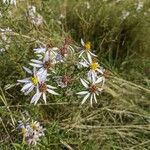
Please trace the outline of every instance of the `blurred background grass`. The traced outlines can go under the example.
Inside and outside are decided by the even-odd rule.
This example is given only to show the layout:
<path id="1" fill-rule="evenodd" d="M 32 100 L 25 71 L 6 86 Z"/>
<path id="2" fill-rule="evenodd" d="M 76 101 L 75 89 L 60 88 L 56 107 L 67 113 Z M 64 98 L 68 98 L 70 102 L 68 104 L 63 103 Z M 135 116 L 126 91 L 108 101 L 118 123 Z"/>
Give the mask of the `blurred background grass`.
<path id="1" fill-rule="evenodd" d="M 9 49 L 0 54 L 0 75 L 1 99 L 0 103 L 1 129 L 0 148 L 5 150 L 10 149 L 31 149 L 26 146 L 21 144 L 21 137 L 16 129 L 17 121 L 24 116 L 39 120 L 47 130 L 46 136 L 39 145 L 39 149 L 85 149 L 94 150 L 101 149 L 106 150 L 113 149 L 117 150 L 128 149 L 135 149 L 139 150 L 150 149 L 150 96 L 150 41 L 150 0 L 143 0 L 143 7 L 139 10 L 137 9 L 140 1 L 132 0 L 54 0 L 30 0 L 25 1 L 17 1 L 17 7 L 11 5 L 7 6 L 0 3 L 0 11 L 2 15 L 0 19 L 0 28 L 6 29 L 8 26 L 14 33 L 7 35 L 11 40 Z M 87 105 L 80 107 L 80 101 L 74 95 L 66 98 L 66 96 L 57 98 L 49 98 L 50 104 L 46 106 L 42 105 L 35 107 L 29 104 L 30 100 L 30 96 L 24 96 L 20 91 L 21 87 L 16 85 L 17 80 L 26 76 L 21 66 L 28 66 L 29 60 L 34 57 L 33 49 L 39 45 L 39 41 L 46 44 L 51 42 L 55 45 L 61 45 L 62 39 L 70 34 L 74 39 L 74 43 L 79 45 L 81 38 L 92 43 L 92 48 L 98 56 L 99 62 L 114 74 L 110 77 L 106 85 L 106 91 L 99 98 L 99 104 L 91 108 Z M 43 25 L 36 26 L 31 23 L 27 15 L 27 8 L 30 4 L 37 7 L 37 12 L 43 17 L 44 21 Z M 14 87 L 7 90 L 8 83 Z M 125 17 L 124 13 L 129 15 Z M 26 112 L 30 113 L 27 116 Z"/>

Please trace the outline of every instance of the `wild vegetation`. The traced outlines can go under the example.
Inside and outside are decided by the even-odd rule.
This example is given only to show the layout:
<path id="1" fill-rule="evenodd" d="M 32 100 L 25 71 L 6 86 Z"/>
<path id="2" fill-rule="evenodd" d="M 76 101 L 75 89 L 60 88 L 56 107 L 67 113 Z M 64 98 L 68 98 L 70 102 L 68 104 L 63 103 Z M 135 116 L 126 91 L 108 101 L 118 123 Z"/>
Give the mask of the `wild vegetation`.
<path id="1" fill-rule="evenodd" d="M 150 149 L 150 49 L 150 0 L 66 0 L 16 0 L 16 4 L 11 1 L 0 1 L 0 2 L 0 136 L 0 149 L 5 150 L 14 149 L 18 150 L 33 149 L 48 149 L 91 150 L 146 150 Z M 50 74 L 48 83 L 58 88 L 55 91 L 60 94 L 59 96 L 47 95 L 47 103 L 40 99 L 36 105 L 30 103 L 34 94 L 25 95 L 20 91 L 23 86 L 17 80 L 29 77 L 22 66 L 32 68 L 29 64 L 32 59 L 36 59 L 37 55 L 33 49 L 44 46 L 52 48 L 52 46 L 61 48 L 66 38 L 72 38 L 71 46 L 75 49 L 76 54 L 71 55 L 64 65 L 57 66 L 56 77 L 67 73 L 71 78 L 71 83 L 64 88 L 59 87 L 55 81 L 55 74 Z M 100 65 L 106 69 L 107 73 L 105 76 L 106 80 L 103 87 L 103 91 L 97 98 L 97 102 L 91 106 L 88 100 L 81 106 L 82 97 L 76 94 L 84 89 L 80 82 L 80 78 L 88 78 L 84 73 L 87 69 L 77 67 L 75 63 L 78 59 L 77 54 L 82 46 L 81 39 L 87 42 L 91 42 L 90 46 L 93 53 L 97 55 L 96 59 Z M 42 135 L 35 145 L 29 144 L 23 139 L 23 135 L 17 124 L 21 119 L 23 123 L 38 121 L 42 127 Z"/>

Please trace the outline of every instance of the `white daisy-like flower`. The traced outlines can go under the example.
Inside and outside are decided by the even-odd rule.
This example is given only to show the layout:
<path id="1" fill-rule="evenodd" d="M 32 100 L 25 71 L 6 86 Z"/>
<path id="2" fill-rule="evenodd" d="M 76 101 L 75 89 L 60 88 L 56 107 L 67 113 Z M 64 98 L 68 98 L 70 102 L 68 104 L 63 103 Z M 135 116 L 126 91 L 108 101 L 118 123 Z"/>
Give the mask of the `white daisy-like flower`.
<path id="1" fill-rule="evenodd" d="M 54 58 L 50 57 L 49 51 L 46 51 L 45 55 L 43 59 L 43 61 L 39 60 L 31 59 L 31 62 L 33 63 L 28 63 L 32 66 L 34 67 L 41 68 L 38 70 L 38 74 L 40 74 L 42 79 L 45 80 L 47 76 L 48 72 L 49 69 L 53 71 L 54 72 L 55 72 L 54 69 L 55 63 L 56 65 L 56 60 Z"/>
<path id="2" fill-rule="evenodd" d="M 88 98 L 90 101 L 91 107 L 93 103 L 93 99 L 97 104 L 97 100 L 96 95 L 99 95 L 103 89 L 103 77 L 99 77 L 96 81 L 90 81 L 90 82 L 84 79 L 80 79 L 80 80 L 82 84 L 85 88 L 85 90 L 77 93 L 79 95 L 85 95 L 81 103 L 82 104 L 84 104 Z"/>
<path id="3" fill-rule="evenodd" d="M 89 72 L 88 73 L 88 78 L 89 80 L 93 80 L 97 77 L 98 73 L 103 74 L 104 72 L 102 71 L 104 71 L 102 67 L 101 68 L 98 62 L 97 63 L 95 59 L 92 60 L 91 56 L 90 58 L 89 56 L 87 61 L 83 56 L 83 60 L 85 60 L 78 63 L 81 65 L 81 66 L 90 68 Z"/>
<path id="4" fill-rule="evenodd" d="M 42 60 L 44 53 L 45 55 L 46 51 L 48 51 L 50 56 L 53 58 L 56 58 L 58 49 L 57 47 L 47 47 L 46 45 L 42 47 L 40 47 L 33 49 L 35 53 L 36 53 L 40 60 L 41 58 Z"/>
<path id="5" fill-rule="evenodd" d="M 39 54 L 40 53 L 45 53 L 47 49 L 46 46 L 42 47 L 41 45 L 40 47 L 36 48 L 33 49 L 35 53 Z"/>
<path id="6" fill-rule="evenodd" d="M 29 6 L 28 7 L 28 12 L 29 16 L 34 16 L 34 15 L 36 12 L 36 7 L 32 5 L 31 5 Z"/>
<path id="7" fill-rule="evenodd" d="M 37 143 L 40 139 L 40 137 L 44 136 L 45 135 L 44 133 L 45 129 L 41 126 L 39 122 L 35 121 L 33 123 L 33 120 L 30 124 L 28 121 L 25 125 L 22 121 L 18 121 L 19 123 L 18 127 L 21 129 L 22 129 L 23 139 L 27 144 L 32 145 L 36 145 Z"/>
<path id="8" fill-rule="evenodd" d="M 36 12 L 36 7 L 34 6 L 28 6 L 28 15 L 31 22 L 33 24 L 37 26 L 41 25 L 43 22 L 43 17 L 39 14 Z"/>
<path id="9" fill-rule="evenodd" d="M 7 29 L 0 28 L 0 52 L 3 52 L 9 49 L 11 41 L 11 38 L 7 36 L 7 33 L 9 33 L 13 31 L 9 28 L 5 28 Z"/>
<path id="10" fill-rule="evenodd" d="M 80 50 L 79 59 L 82 55 L 82 58 L 85 53 L 89 59 L 89 56 L 92 60 L 92 55 L 94 57 L 98 57 L 93 53 L 91 51 L 91 43 L 90 42 L 86 42 L 86 43 L 82 40 L 84 39 L 81 39 L 81 43 L 82 47 L 83 47 L 81 51 Z"/>
<path id="11" fill-rule="evenodd" d="M 129 11 L 123 10 L 122 13 L 122 18 L 121 19 L 125 20 L 130 14 L 130 12 Z"/>
<path id="12" fill-rule="evenodd" d="M 4 5 L 5 4 L 9 4 L 16 5 L 16 0 L 3 0 Z"/>
<path id="13" fill-rule="evenodd" d="M 136 11 L 140 11 L 143 7 L 144 6 L 143 1 L 139 0 L 137 6 Z"/>
<path id="14" fill-rule="evenodd" d="M 39 14 L 37 14 L 37 15 L 31 18 L 31 22 L 35 25 L 39 26 L 40 25 L 43 23 L 43 17 Z"/>
<path id="15" fill-rule="evenodd" d="M 30 126 L 31 126 L 34 131 L 36 131 L 36 133 L 38 137 L 43 136 L 44 136 L 44 130 L 45 130 L 41 125 L 40 127 L 40 123 L 36 121 L 32 121 Z"/>
<path id="16" fill-rule="evenodd" d="M 53 90 L 57 88 L 50 85 L 45 84 L 47 83 L 42 82 L 38 84 L 36 93 L 35 94 L 32 98 L 31 101 L 32 104 L 33 102 L 35 106 L 42 95 L 43 101 L 44 99 L 45 105 L 47 103 L 46 98 L 46 92 L 47 92 L 53 95 L 60 95 Z"/>
<path id="17" fill-rule="evenodd" d="M 38 84 L 38 83 L 40 80 L 40 76 L 37 71 L 35 67 L 34 68 L 32 72 L 30 69 L 29 69 L 25 67 L 23 67 L 27 73 L 28 73 L 33 76 L 31 76 L 31 77 L 20 80 L 16 80 L 19 81 L 17 82 L 24 83 L 24 85 L 22 89 L 20 90 L 25 93 L 25 95 L 29 94 Z"/>

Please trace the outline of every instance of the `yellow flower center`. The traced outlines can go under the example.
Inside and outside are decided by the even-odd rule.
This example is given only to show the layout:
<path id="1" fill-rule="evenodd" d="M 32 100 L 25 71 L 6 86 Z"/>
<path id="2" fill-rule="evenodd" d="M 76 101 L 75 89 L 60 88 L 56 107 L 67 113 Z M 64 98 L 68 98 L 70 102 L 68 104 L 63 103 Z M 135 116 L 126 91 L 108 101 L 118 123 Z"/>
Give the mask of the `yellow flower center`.
<path id="1" fill-rule="evenodd" d="M 34 85 L 37 85 L 38 84 L 38 80 L 37 76 L 33 76 L 31 79 Z"/>
<path id="2" fill-rule="evenodd" d="M 33 124 L 32 122 L 31 126 L 33 129 L 34 130 L 38 129 L 37 128 L 34 122 Z"/>
<path id="3" fill-rule="evenodd" d="M 84 46 L 85 50 L 87 50 L 87 51 L 91 49 L 91 43 L 90 42 L 86 42 Z"/>
<path id="4" fill-rule="evenodd" d="M 95 71 L 95 69 L 96 71 L 99 66 L 99 64 L 97 62 L 93 62 L 90 64 L 90 68 Z"/>

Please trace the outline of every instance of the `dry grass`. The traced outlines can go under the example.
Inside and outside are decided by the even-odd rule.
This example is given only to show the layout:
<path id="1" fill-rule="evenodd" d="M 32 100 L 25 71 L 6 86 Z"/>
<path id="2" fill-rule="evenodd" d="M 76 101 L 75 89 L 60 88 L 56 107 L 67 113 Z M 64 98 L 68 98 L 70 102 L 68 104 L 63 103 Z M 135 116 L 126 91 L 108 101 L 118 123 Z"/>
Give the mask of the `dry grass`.
<path id="1" fill-rule="evenodd" d="M 149 58 L 149 41 L 150 37 L 149 24 L 149 17 L 143 15 L 145 12 L 149 13 L 148 9 L 149 1 L 144 1 L 145 5 L 141 12 L 138 13 L 135 11 L 134 0 L 123 1 L 116 4 L 114 1 L 103 2 L 98 0 L 90 1 L 91 7 L 88 11 L 83 0 L 77 2 L 73 0 L 55 1 L 51 0 L 43 1 L 34 1 L 20 2 L 17 8 L 10 6 L 8 7 L 0 6 L 0 11 L 4 14 L 0 26 L 4 28 L 9 27 L 13 29 L 13 33 L 7 35 L 11 38 L 11 44 L 9 50 L 0 54 L 0 134 L 0 149 L 5 150 L 14 149 L 18 150 L 31 149 L 65 149 L 74 150 L 78 149 L 93 150 L 146 150 L 150 149 L 150 88 L 149 69 L 150 65 Z M 99 61 L 111 72 L 105 86 L 105 90 L 98 99 L 98 103 L 91 107 L 87 104 L 80 106 L 80 99 L 74 96 L 66 97 L 65 95 L 56 99 L 49 98 L 49 103 L 46 105 L 40 103 L 36 107 L 30 104 L 30 96 L 25 96 L 20 93 L 20 87 L 15 81 L 25 76 L 21 66 L 27 65 L 30 59 L 34 55 L 32 49 L 36 46 L 42 43 L 47 43 L 51 41 L 54 43 L 61 43 L 62 39 L 68 34 L 72 35 L 75 44 L 79 43 L 81 37 L 92 42 L 94 48 L 99 56 Z M 17 120 L 31 118 L 40 121 L 46 129 L 46 135 L 39 144 L 37 148 L 31 148 L 21 142 L 21 136 L 17 128 Z M 26 9 L 28 4 L 33 4 L 37 6 L 37 11 L 43 16 L 45 20 L 43 25 L 39 27 L 33 26 L 25 16 Z M 126 9 L 132 14 L 125 21 L 119 20 L 121 12 Z M 7 14 L 10 9 L 15 17 L 9 18 Z M 66 19 L 59 19 L 60 14 L 66 15 Z M 78 82 L 75 86 L 78 90 Z M 61 24 L 57 23 L 61 20 Z"/>

